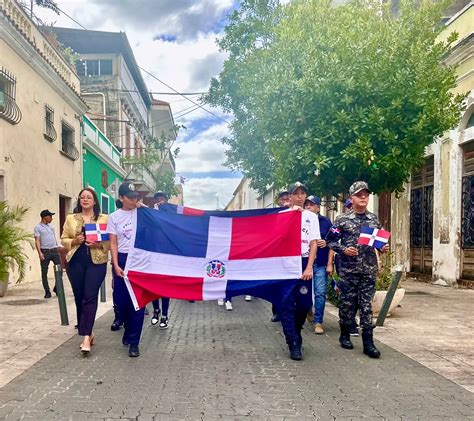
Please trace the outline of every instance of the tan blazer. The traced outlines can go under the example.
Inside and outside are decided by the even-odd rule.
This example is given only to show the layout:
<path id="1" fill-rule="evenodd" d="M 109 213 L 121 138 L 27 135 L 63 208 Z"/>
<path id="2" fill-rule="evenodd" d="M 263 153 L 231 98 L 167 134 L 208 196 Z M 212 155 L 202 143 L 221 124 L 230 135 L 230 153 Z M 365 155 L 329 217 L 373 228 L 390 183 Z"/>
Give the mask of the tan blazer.
<path id="1" fill-rule="evenodd" d="M 61 236 L 61 243 L 68 251 L 66 258 L 67 262 L 69 262 L 80 245 L 76 245 L 72 246 L 72 240 L 77 236 L 81 234 L 84 223 L 82 216 L 79 214 L 68 214 L 63 227 L 63 232 Z M 99 248 L 91 248 L 90 251 L 93 263 L 98 264 L 106 263 L 108 259 L 109 241 L 102 241 Z M 90 223 L 94 223 L 107 224 L 108 220 L 108 216 L 104 214 L 100 214 L 97 220 Z"/>

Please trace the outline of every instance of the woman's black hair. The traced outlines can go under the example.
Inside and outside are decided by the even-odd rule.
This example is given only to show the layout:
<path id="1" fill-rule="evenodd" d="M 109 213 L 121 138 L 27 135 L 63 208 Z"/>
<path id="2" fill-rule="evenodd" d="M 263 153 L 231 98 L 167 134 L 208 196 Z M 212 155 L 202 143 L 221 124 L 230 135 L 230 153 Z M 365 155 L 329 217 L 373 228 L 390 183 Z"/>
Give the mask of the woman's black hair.
<path id="1" fill-rule="evenodd" d="M 123 204 L 121 200 L 119 199 L 117 199 L 115 203 L 116 204 L 116 208 L 119 209 L 121 209 L 123 206 Z"/>
<path id="2" fill-rule="evenodd" d="M 73 213 L 81 213 L 82 211 L 82 207 L 80 203 L 80 198 L 81 194 L 85 191 L 87 191 L 91 193 L 95 202 L 93 206 L 94 219 L 97 220 L 99 216 L 100 212 L 100 207 L 97 195 L 95 191 L 93 189 L 89 188 L 83 188 L 78 195 L 78 197 L 76 205 L 73 211 Z"/>

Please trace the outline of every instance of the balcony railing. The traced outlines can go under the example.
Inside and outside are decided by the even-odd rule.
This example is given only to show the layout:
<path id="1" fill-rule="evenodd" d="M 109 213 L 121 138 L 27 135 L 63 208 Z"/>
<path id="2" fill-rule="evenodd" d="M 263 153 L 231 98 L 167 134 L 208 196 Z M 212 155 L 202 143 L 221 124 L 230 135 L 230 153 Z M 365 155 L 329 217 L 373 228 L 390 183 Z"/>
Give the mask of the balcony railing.
<path id="1" fill-rule="evenodd" d="M 21 110 L 19 108 L 14 98 L 4 92 L 0 91 L 0 118 L 2 118 L 10 123 L 14 125 L 18 124 L 21 120 L 22 116 Z"/>
<path id="2" fill-rule="evenodd" d="M 44 135 L 45 139 L 46 139 L 51 142 L 54 142 L 57 138 L 57 133 L 54 127 L 54 123 L 48 120 L 46 120 L 46 125 Z"/>
<path id="3" fill-rule="evenodd" d="M 88 141 L 92 143 L 98 147 L 105 154 L 119 166 L 121 166 L 121 153 L 110 141 L 97 127 L 97 126 L 88 119 L 87 116 L 83 116 L 83 128 L 82 132 L 84 141 Z"/>
<path id="4" fill-rule="evenodd" d="M 63 140 L 62 145 L 62 153 L 72 160 L 75 161 L 79 158 L 80 154 L 73 141 L 67 141 Z"/>

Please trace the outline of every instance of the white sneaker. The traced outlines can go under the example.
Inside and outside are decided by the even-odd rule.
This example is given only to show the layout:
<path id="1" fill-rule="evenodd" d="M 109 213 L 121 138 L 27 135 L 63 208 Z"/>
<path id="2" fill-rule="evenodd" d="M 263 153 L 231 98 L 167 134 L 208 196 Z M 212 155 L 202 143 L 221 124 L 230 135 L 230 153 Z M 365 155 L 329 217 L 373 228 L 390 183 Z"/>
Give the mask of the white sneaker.
<path id="1" fill-rule="evenodd" d="M 245 296 L 245 301 L 249 302 L 252 301 L 252 296 L 248 295 Z"/>
<path id="2" fill-rule="evenodd" d="M 231 311 L 233 310 L 232 303 L 230 301 L 226 301 L 225 303 L 225 307 L 227 311 Z"/>
<path id="3" fill-rule="evenodd" d="M 224 299 L 219 299 L 218 298 L 217 303 L 219 306 L 223 306 L 224 304 Z"/>

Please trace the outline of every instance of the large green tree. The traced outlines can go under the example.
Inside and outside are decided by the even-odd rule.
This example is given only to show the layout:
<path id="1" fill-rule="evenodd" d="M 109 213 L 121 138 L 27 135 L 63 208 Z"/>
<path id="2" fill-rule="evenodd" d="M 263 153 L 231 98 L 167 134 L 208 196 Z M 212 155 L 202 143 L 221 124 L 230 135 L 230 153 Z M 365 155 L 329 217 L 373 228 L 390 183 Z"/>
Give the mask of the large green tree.
<path id="1" fill-rule="evenodd" d="M 230 136 L 222 140 L 231 147 L 227 154 L 227 165 L 244 173 L 252 180 L 253 187 L 261 191 L 272 182 L 281 187 L 296 179 L 308 183 L 312 190 L 322 194 L 344 192 L 355 179 L 366 179 L 374 191 L 400 191 L 412 170 L 421 164 L 425 148 L 438 136 L 455 125 L 460 115 L 462 97 L 450 93 L 456 82 L 455 69 L 444 66 L 442 62 L 456 36 L 452 35 L 447 42 L 437 42 L 441 29 L 441 13 L 446 4 L 410 0 L 401 2 L 398 13 L 392 13 L 388 4 L 382 5 L 380 1 L 361 0 L 334 7 L 329 0 L 297 0 L 287 5 L 267 0 L 247 0 L 231 17 L 218 46 L 229 54 L 219 77 L 212 80 L 206 102 L 235 115 Z"/>

